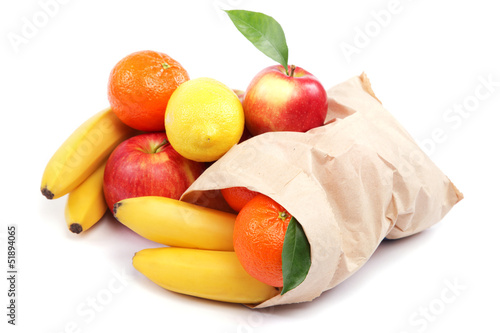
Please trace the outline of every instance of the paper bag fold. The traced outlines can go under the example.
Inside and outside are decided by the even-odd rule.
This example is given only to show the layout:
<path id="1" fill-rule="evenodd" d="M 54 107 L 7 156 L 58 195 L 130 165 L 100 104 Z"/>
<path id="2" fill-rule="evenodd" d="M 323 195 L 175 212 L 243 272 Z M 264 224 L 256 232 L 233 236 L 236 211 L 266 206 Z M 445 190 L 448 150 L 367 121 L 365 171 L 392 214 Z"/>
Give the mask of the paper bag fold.
<path id="1" fill-rule="evenodd" d="M 463 196 L 450 181 L 425 154 L 406 131 L 381 104 L 374 94 L 366 75 L 361 74 L 328 90 L 329 110 L 325 125 L 304 133 L 292 132 L 280 132 L 266 133 L 252 138 L 234 147 L 208 169 L 192 185 L 180 200 L 220 209 L 229 209 L 221 197 L 219 189 L 236 186 L 243 186 L 269 196 L 286 208 L 301 224 L 311 246 L 311 266 L 307 277 L 299 286 L 283 295 L 279 295 L 255 306 L 259 308 L 282 304 L 310 301 L 325 291 L 332 288 L 353 274 L 367 261 L 384 238 L 400 238 L 420 232 L 438 222 Z"/>

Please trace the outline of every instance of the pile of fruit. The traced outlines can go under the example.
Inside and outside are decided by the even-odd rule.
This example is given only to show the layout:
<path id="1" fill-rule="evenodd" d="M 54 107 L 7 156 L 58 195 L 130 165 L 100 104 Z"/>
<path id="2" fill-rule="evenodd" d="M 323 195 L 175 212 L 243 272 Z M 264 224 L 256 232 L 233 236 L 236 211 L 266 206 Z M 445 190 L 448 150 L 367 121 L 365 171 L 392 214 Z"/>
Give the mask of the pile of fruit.
<path id="1" fill-rule="evenodd" d="M 136 52 L 121 59 L 111 71 L 107 92 L 110 106 L 87 120 L 64 142 L 49 161 L 42 178 L 41 193 L 50 200 L 67 195 L 65 216 L 69 230 L 77 234 L 84 232 L 100 220 L 109 208 L 117 220 L 140 235 L 165 246 L 138 252 L 133 259 L 133 266 L 161 287 L 177 292 L 222 301 L 242 303 L 260 303 L 276 295 L 291 290 L 303 281 L 310 265 L 309 244 L 298 221 L 282 206 L 266 195 L 241 187 L 221 189 L 221 193 L 232 211 L 221 211 L 180 201 L 181 196 L 204 171 L 236 145 L 255 136 L 272 131 L 289 131 L 304 132 L 324 124 L 328 106 L 326 91 L 318 79 L 304 69 L 288 64 L 288 50 L 282 28 L 273 18 L 260 13 L 235 10 L 227 12 L 236 27 L 260 50 L 280 64 L 263 69 L 253 78 L 245 92 L 234 90 L 212 78 L 191 78 L 181 64 L 164 53 L 149 51 Z"/>

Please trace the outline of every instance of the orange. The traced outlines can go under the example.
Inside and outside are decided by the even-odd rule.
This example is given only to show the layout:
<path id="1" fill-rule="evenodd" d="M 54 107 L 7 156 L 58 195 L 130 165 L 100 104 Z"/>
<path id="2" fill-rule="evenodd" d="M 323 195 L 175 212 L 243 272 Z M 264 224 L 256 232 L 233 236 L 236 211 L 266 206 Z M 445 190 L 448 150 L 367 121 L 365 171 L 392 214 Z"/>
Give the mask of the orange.
<path id="1" fill-rule="evenodd" d="M 180 84 L 189 80 L 188 73 L 179 63 L 166 54 L 152 51 L 139 51 L 125 57 L 117 63 L 111 72 L 108 84 L 108 98 L 111 108 L 122 122 L 135 129 L 143 131 L 164 131 L 165 127 L 164 122 L 166 108 L 171 95 Z"/>
<path id="2" fill-rule="evenodd" d="M 253 277 L 262 282 L 272 286 L 279 287 L 283 287 L 282 266 L 282 261 L 281 257 L 284 239 L 289 222 L 292 216 L 280 205 L 272 199 L 262 194 L 259 194 L 248 202 L 239 213 L 236 218 L 233 236 L 233 241 L 234 249 L 239 260 L 246 271 Z"/>
<path id="3" fill-rule="evenodd" d="M 257 195 L 260 193 L 252 191 L 244 187 L 232 187 L 230 188 L 221 189 L 221 193 L 226 201 L 232 209 L 238 212 L 242 209 L 245 204 L 247 203 Z"/>

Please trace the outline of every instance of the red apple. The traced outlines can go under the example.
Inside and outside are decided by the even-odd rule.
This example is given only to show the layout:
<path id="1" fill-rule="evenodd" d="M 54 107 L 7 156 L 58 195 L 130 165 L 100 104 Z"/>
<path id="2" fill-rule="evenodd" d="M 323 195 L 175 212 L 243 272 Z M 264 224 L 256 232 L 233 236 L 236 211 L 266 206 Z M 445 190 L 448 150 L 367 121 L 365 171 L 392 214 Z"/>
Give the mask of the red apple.
<path id="1" fill-rule="evenodd" d="M 160 132 L 156 133 L 148 133 L 135 136 L 123 142 L 115 148 L 108 160 L 105 168 L 103 190 L 108 207 L 112 210 L 115 203 L 126 198 L 142 196 L 161 196 L 178 199 L 183 193 L 205 169 L 204 164 L 186 159 L 174 150 L 168 141 L 165 133 Z"/>
<path id="2" fill-rule="evenodd" d="M 275 131 L 291 131 L 304 132 L 324 124 L 328 108 L 327 93 L 319 80 L 310 73 L 299 67 L 289 66 L 289 76 L 282 65 L 276 65 L 265 68 L 253 78 L 246 91 L 243 102 L 246 124 L 251 134 L 256 135 L 266 132 Z"/>

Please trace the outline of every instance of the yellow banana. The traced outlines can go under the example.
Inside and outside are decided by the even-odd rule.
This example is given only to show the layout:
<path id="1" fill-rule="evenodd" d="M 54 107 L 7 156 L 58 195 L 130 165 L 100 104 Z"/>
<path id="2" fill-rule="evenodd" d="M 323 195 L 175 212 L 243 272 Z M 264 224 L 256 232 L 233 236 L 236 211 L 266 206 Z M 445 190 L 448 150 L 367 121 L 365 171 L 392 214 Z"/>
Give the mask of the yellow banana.
<path id="1" fill-rule="evenodd" d="M 96 114 L 85 122 L 69 136 L 54 154 L 48 163 L 42 176 L 41 189 L 42 194 L 49 199 L 53 199 L 58 198 L 70 192 L 80 184 L 92 173 L 96 170 L 118 144 L 135 133 L 135 130 L 123 124 L 113 112 L 110 107 Z"/>
<path id="2" fill-rule="evenodd" d="M 261 282 L 249 275 L 240 264 L 235 253 L 231 251 L 218 251 L 182 248 L 167 247 L 161 248 L 144 249 L 136 253 L 133 259 L 134 267 L 156 284 L 168 290 L 184 294 L 220 301 L 249 304 L 260 303 L 278 294 L 278 289 Z"/>
<path id="3" fill-rule="evenodd" d="M 146 196 L 126 199 L 114 204 L 114 214 L 116 219 L 143 237 L 161 244 L 173 246 L 217 250 L 233 250 L 233 232 L 236 215 L 164 197 L 154 196 Z"/>
<path id="4" fill-rule="evenodd" d="M 70 231 L 77 234 L 88 229 L 100 220 L 107 210 L 107 205 L 104 197 L 103 188 L 103 179 L 106 162 L 103 162 L 100 167 L 75 189 L 69 193 L 65 209 L 65 218 Z"/>

